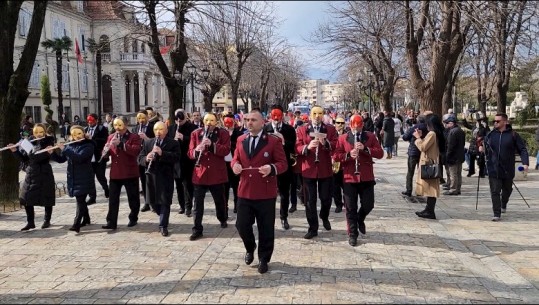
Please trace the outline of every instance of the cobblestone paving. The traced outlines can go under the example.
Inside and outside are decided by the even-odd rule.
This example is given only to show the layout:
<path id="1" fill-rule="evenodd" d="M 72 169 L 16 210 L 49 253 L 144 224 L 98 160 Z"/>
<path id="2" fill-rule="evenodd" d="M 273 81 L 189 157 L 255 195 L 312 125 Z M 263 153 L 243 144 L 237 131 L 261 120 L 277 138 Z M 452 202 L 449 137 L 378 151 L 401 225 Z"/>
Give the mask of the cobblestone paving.
<path id="1" fill-rule="evenodd" d="M 307 227 L 303 205 L 288 218 L 292 229 L 284 232 L 276 219 L 276 245 L 269 272 L 261 276 L 256 269 L 257 259 L 250 267 L 243 264 L 244 248 L 235 228 L 235 214 L 231 215 L 228 228 L 221 229 L 208 193 L 204 226 L 204 239 L 188 241 L 193 219 L 177 213 L 178 204 L 173 205 L 169 238 L 159 235 L 157 215 L 148 212 L 140 214 L 139 224 L 132 228 L 126 228 L 128 209 L 125 191 L 122 195 L 118 230 L 112 233 L 101 229 L 107 210 L 106 200 L 99 189 L 98 203 L 90 207 L 92 225 L 83 228 L 79 234 L 67 230 L 74 216 L 75 200 L 65 196 L 58 199 L 53 215 L 52 228 L 20 232 L 25 223 L 24 210 L 0 215 L 0 303 L 68 303 L 72 304 L 139 303 L 504 303 L 539 303 L 539 208 L 538 172 L 531 170 L 528 181 L 517 181 L 518 187 L 531 205 L 529 210 L 515 189 L 501 222 L 491 222 L 491 206 L 487 180 L 481 179 L 478 211 L 475 210 L 477 177 L 465 178 L 461 196 L 442 196 L 438 201 L 436 213 L 439 220 L 418 219 L 413 213 L 424 205 L 407 201 L 399 195 L 403 189 L 406 171 L 406 145 L 400 145 L 398 158 L 379 160 L 375 165 L 376 175 L 382 179 L 376 184 L 376 207 L 367 219 L 367 233 L 356 248 L 348 246 L 344 213 L 330 215 L 332 231 L 319 230 L 319 236 L 311 240 L 302 239 Z M 65 166 L 55 164 L 56 181 L 65 181 Z M 40 226 L 43 210 L 36 208 L 36 225 Z"/>

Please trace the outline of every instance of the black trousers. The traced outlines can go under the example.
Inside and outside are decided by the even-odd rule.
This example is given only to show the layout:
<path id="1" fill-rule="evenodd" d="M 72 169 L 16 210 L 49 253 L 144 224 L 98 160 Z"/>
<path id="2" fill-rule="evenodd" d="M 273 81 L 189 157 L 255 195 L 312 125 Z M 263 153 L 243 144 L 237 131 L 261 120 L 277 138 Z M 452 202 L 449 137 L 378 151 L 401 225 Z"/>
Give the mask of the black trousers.
<path id="1" fill-rule="evenodd" d="M 181 178 L 177 178 L 175 179 L 177 195 L 180 208 L 191 212 L 193 206 L 194 190 L 194 186 L 192 182 L 192 174 L 194 170 L 194 161 L 190 160 L 182 162 L 181 171 Z"/>
<path id="2" fill-rule="evenodd" d="M 309 226 L 308 232 L 318 232 L 319 224 L 317 210 L 317 193 L 320 198 L 321 204 L 320 213 L 320 217 L 323 221 L 328 219 L 331 206 L 332 197 L 331 188 L 333 177 L 323 178 L 309 178 L 303 177 L 303 192 L 306 204 L 306 215 Z"/>
<path id="3" fill-rule="evenodd" d="M 343 205 L 343 197 L 342 193 L 343 187 L 343 171 L 342 169 L 337 172 L 338 173 L 333 175 L 333 186 L 332 184 L 333 190 L 333 200 L 336 207 L 342 207 Z"/>
<path id="4" fill-rule="evenodd" d="M 139 172 L 140 180 L 142 187 L 142 191 L 144 198 L 145 204 L 148 204 L 148 202 L 146 199 L 146 187 L 145 189 L 146 183 L 146 176 L 145 171 L 146 173 L 146 167 L 142 166 L 139 165 Z"/>
<path id="5" fill-rule="evenodd" d="M 215 204 L 216 214 L 217 218 L 220 222 L 224 222 L 227 220 L 226 211 L 226 207 L 224 189 L 224 184 L 220 184 L 212 185 L 194 185 L 194 205 L 193 209 L 194 219 L 193 233 L 201 233 L 203 230 L 202 221 L 204 213 L 204 200 L 206 192 L 209 190 L 211 194 Z"/>
<path id="6" fill-rule="evenodd" d="M 417 166 L 419 162 L 419 156 L 415 157 L 412 157 L 408 156 L 407 165 L 406 186 L 406 192 L 411 193 L 412 193 L 413 189 L 413 179 Z"/>
<path id="7" fill-rule="evenodd" d="M 477 158 L 477 162 L 479 169 L 479 175 L 481 176 L 485 176 L 485 171 L 486 167 L 484 154 L 469 153 L 470 159 L 470 161 L 468 175 L 472 175 L 475 174 L 475 162 Z"/>
<path id="8" fill-rule="evenodd" d="M 138 222 L 138 216 L 140 207 L 139 184 L 139 178 L 131 178 L 127 179 L 110 179 L 110 185 L 109 208 L 108 213 L 106 217 L 107 224 L 116 227 L 117 225 L 120 201 L 120 195 L 122 186 L 126 186 L 125 187 L 127 194 L 128 202 L 130 209 L 129 220 L 134 222 Z"/>
<path id="9" fill-rule="evenodd" d="M 32 205 L 25 205 L 25 210 L 27 217 L 27 223 L 30 224 L 34 224 L 35 226 L 35 213 L 34 206 Z M 44 220 L 45 221 L 50 221 L 52 216 L 53 206 L 45 206 L 44 209 L 45 209 Z"/>
<path id="10" fill-rule="evenodd" d="M 344 183 L 344 194 L 346 209 L 346 214 L 348 233 L 350 237 L 358 237 L 358 224 L 364 222 L 367 215 L 371 212 L 374 207 L 374 188 L 375 182 L 370 182 L 354 183 Z M 358 195 L 360 200 L 361 206 L 358 211 Z"/>
<path id="11" fill-rule="evenodd" d="M 80 196 L 76 196 L 76 204 L 77 202 L 76 214 L 73 225 L 79 227 L 80 227 L 83 217 L 89 217 L 89 212 L 88 207 L 85 200 L 87 195 L 84 195 Z"/>
<path id="12" fill-rule="evenodd" d="M 261 200 L 251 200 L 239 197 L 238 202 L 236 227 L 247 252 L 253 252 L 257 247 L 253 230 L 253 226 L 256 220 L 259 236 L 258 256 L 260 261 L 270 262 L 274 248 L 275 233 L 274 232 L 275 218 L 276 198 Z"/>
<path id="13" fill-rule="evenodd" d="M 300 174 L 294 173 L 292 171 L 292 176 L 290 188 L 290 202 L 292 206 L 296 206 L 298 198 L 297 199 L 298 193 L 298 184 L 299 186 L 298 176 L 302 176 Z"/>
<path id="14" fill-rule="evenodd" d="M 290 204 L 290 194 L 291 182 L 293 179 L 293 173 L 290 168 L 288 170 L 277 176 L 277 180 L 278 190 L 280 197 L 280 219 L 285 221 L 288 217 L 288 212 Z"/>
<path id="15" fill-rule="evenodd" d="M 107 179 L 105 175 L 106 171 L 106 162 L 92 162 L 92 166 L 94 171 L 94 175 L 97 179 L 104 191 L 107 192 L 109 191 Z M 96 189 L 92 189 L 89 194 L 89 197 L 95 199 L 96 197 Z"/>
<path id="16" fill-rule="evenodd" d="M 226 210 L 228 216 L 228 203 L 230 195 L 230 188 L 232 188 L 233 194 L 234 209 L 236 212 L 237 208 L 237 203 L 238 199 L 237 195 L 237 191 L 239 184 L 239 175 L 234 174 L 230 165 L 230 162 L 226 162 L 228 178 L 228 182 L 224 184 L 225 189 L 224 190 L 225 192 Z"/>
<path id="17" fill-rule="evenodd" d="M 506 207 L 513 189 L 512 188 L 513 179 L 498 179 L 494 177 L 489 176 L 489 182 L 491 195 L 492 205 L 494 216 L 501 217 L 501 209 Z"/>
<path id="18" fill-rule="evenodd" d="M 171 192 L 168 194 L 157 194 L 155 185 L 158 183 L 154 174 L 148 174 L 146 178 L 146 190 L 147 202 L 151 207 L 154 212 L 158 215 L 160 220 L 159 225 L 160 228 L 167 228 L 169 223 L 170 211 L 174 189 L 173 188 L 165 187 L 161 190 L 164 192 Z"/>

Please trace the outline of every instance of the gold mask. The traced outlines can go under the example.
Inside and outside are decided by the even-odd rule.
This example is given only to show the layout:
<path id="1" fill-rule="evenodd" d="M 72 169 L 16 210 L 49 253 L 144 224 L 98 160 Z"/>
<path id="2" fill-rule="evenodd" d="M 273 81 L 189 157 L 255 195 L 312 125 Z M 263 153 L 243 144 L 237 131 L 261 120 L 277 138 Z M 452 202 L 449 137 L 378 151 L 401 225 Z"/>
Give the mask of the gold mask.
<path id="1" fill-rule="evenodd" d="M 316 106 L 311 109 L 311 118 L 312 122 L 316 124 L 320 124 L 322 121 L 324 115 L 324 111 L 323 108 Z"/>
<path id="2" fill-rule="evenodd" d="M 213 127 L 216 126 L 217 122 L 217 119 L 215 115 L 209 113 L 204 116 L 204 120 L 203 121 L 205 126 L 209 127 Z"/>
<path id="3" fill-rule="evenodd" d="M 113 122 L 113 124 L 115 131 L 119 132 L 123 132 L 126 128 L 125 124 L 124 124 L 123 120 L 116 118 Z"/>
<path id="4" fill-rule="evenodd" d="M 35 126 L 32 131 L 33 131 L 33 134 L 34 138 L 44 138 L 46 135 L 45 129 L 40 126 Z"/>
<path id="5" fill-rule="evenodd" d="M 155 136 L 160 139 L 163 139 L 166 135 L 168 131 L 167 127 L 166 127 L 165 123 L 161 122 L 157 122 L 154 126 L 153 129 Z"/>
<path id="6" fill-rule="evenodd" d="M 146 115 L 142 113 L 138 113 L 136 117 L 137 118 L 137 122 L 140 124 L 145 125 L 147 121 L 147 117 Z"/>
<path id="7" fill-rule="evenodd" d="M 85 137 L 83 129 L 77 128 L 72 128 L 70 129 L 71 139 L 73 141 L 80 140 L 84 138 Z"/>

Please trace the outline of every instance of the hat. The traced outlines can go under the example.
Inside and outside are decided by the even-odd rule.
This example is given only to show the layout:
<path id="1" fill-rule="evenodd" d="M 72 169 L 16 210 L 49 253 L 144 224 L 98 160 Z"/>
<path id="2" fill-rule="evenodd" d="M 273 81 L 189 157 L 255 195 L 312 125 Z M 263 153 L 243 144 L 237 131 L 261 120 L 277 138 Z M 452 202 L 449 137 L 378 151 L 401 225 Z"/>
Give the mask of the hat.
<path id="1" fill-rule="evenodd" d="M 443 122 L 443 123 L 447 123 L 446 124 L 451 122 L 456 123 L 457 121 L 455 116 L 451 115 L 447 117 Z"/>

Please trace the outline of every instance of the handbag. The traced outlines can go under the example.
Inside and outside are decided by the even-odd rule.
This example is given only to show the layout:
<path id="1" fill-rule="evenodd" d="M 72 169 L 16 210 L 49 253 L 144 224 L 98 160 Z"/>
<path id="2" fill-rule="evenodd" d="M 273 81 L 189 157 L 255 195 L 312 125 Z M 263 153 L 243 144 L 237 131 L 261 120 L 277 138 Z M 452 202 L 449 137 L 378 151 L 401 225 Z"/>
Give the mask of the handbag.
<path id="1" fill-rule="evenodd" d="M 421 179 L 426 180 L 435 179 L 439 179 L 443 177 L 443 165 L 439 163 L 434 163 L 432 160 L 430 163 L 422 165 L 420 167 L 421 173 L 420 171 L 421 177 Z"/>

